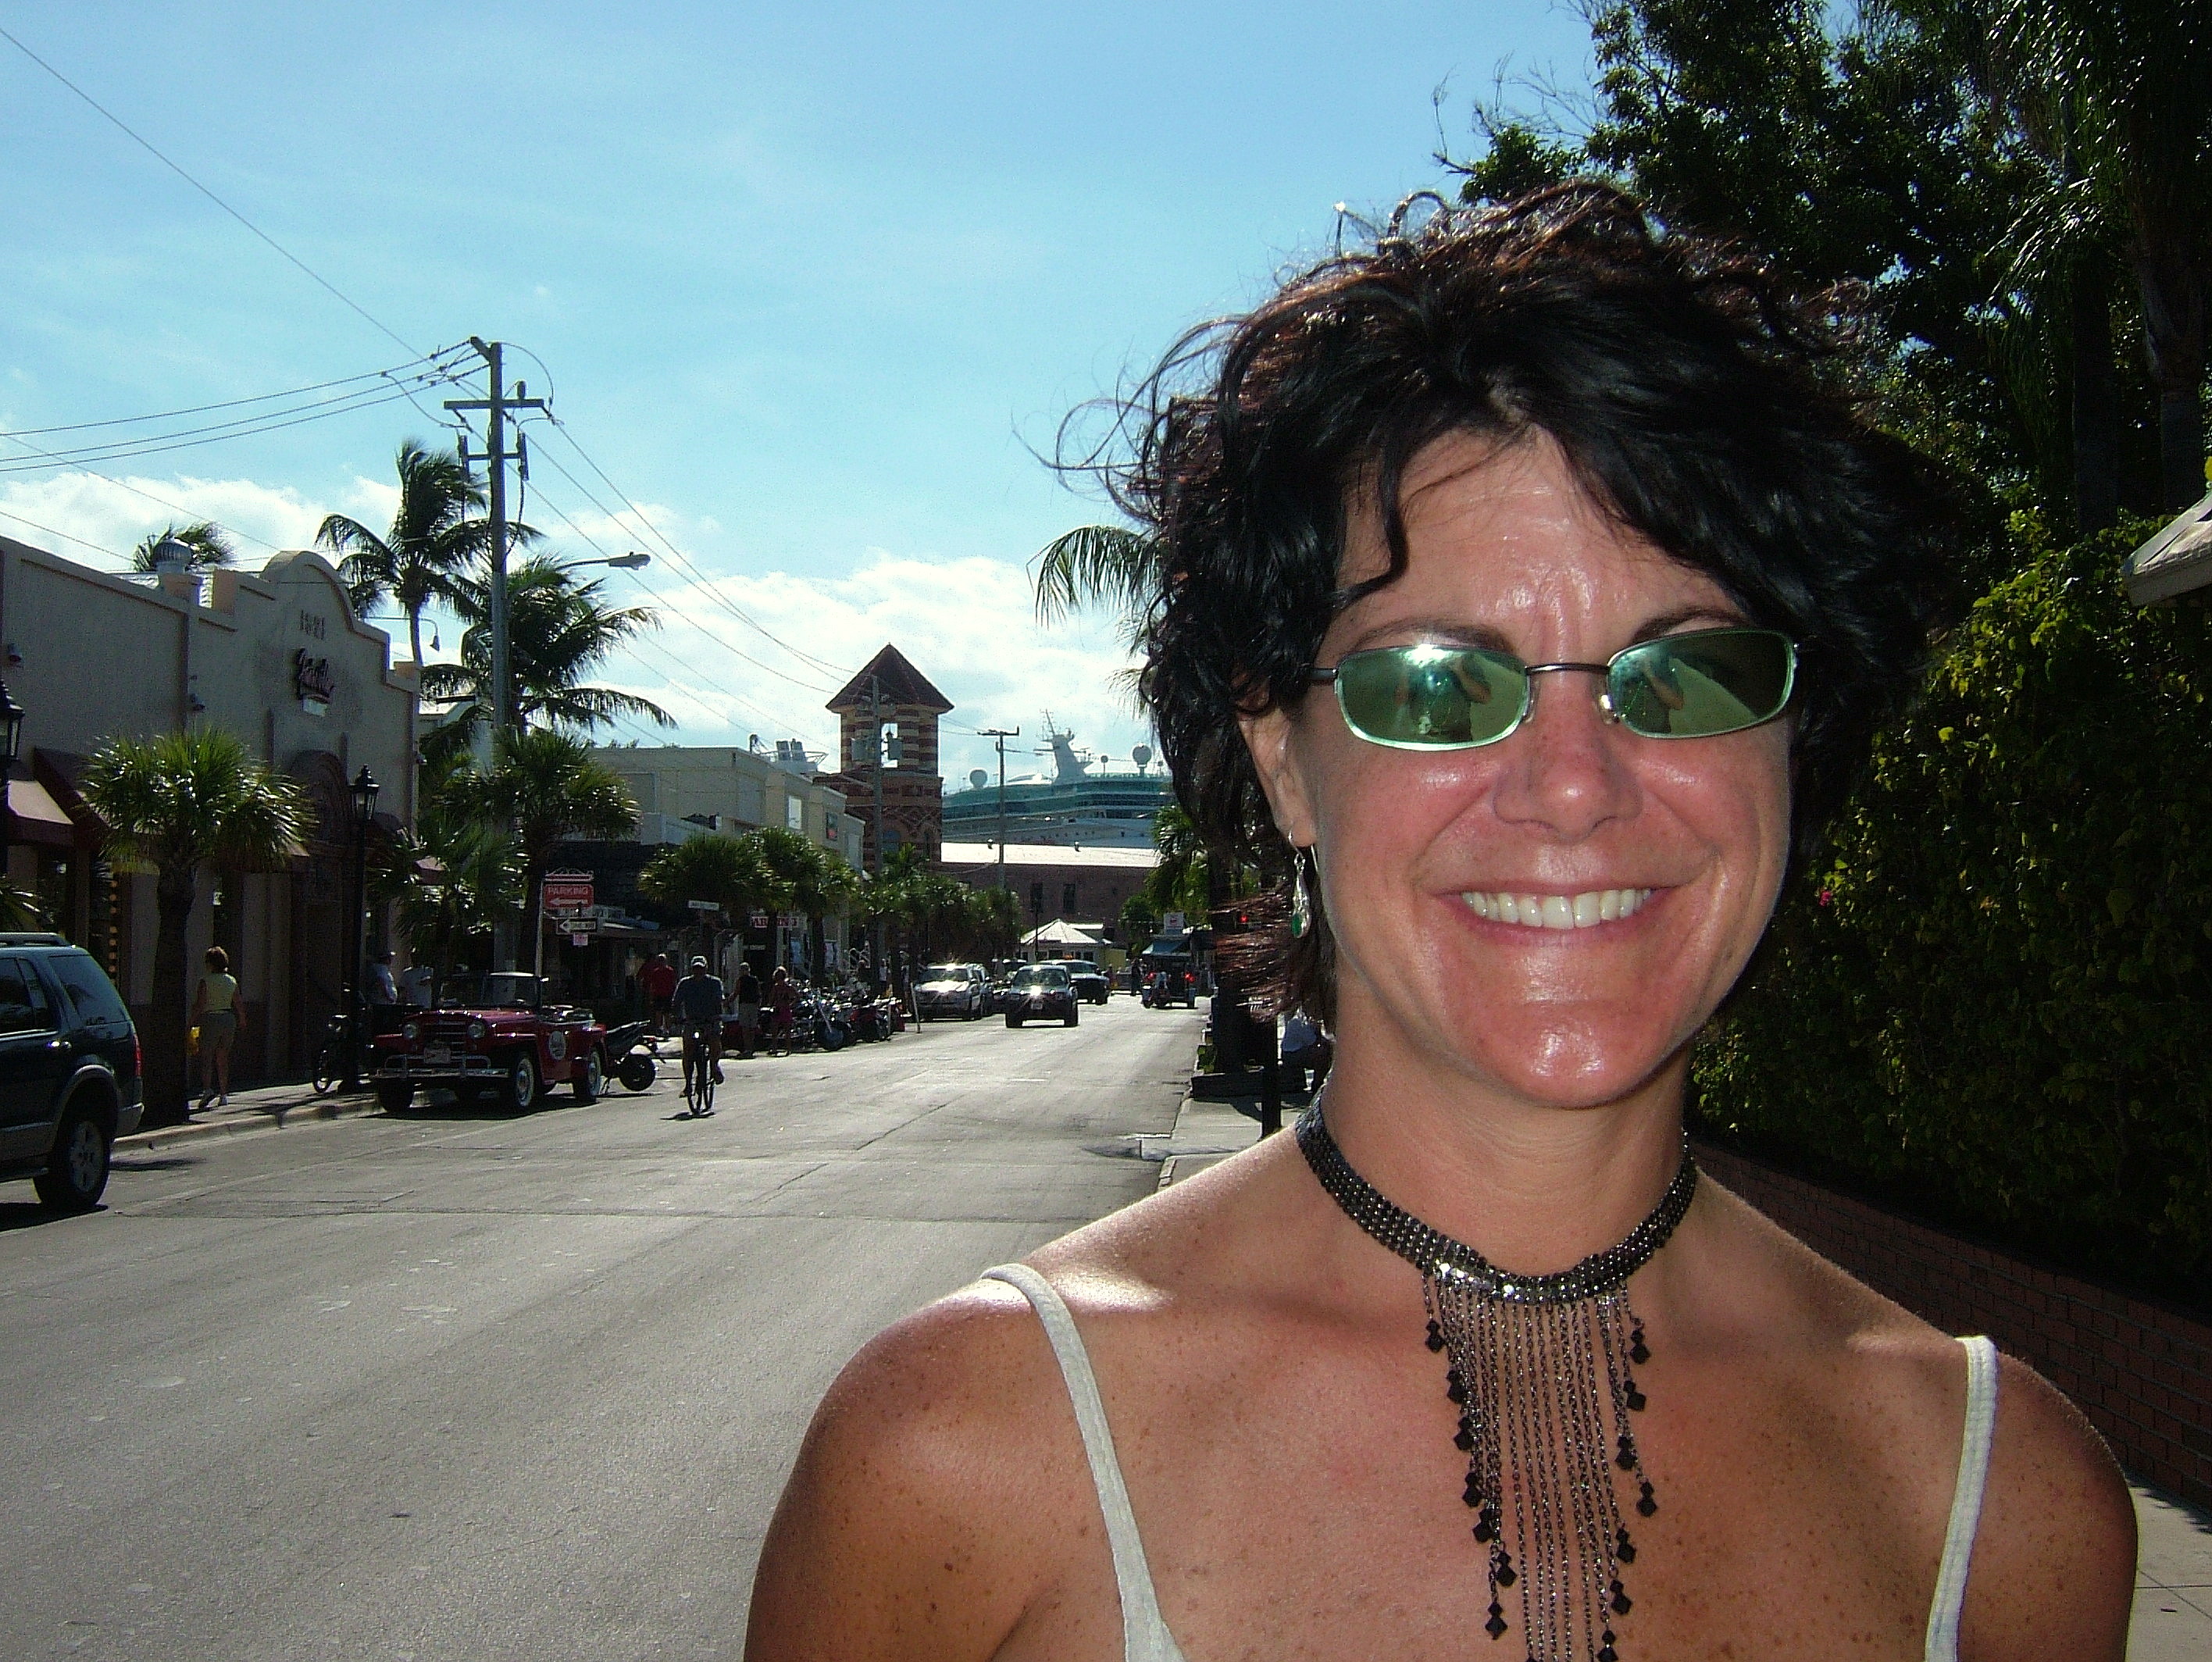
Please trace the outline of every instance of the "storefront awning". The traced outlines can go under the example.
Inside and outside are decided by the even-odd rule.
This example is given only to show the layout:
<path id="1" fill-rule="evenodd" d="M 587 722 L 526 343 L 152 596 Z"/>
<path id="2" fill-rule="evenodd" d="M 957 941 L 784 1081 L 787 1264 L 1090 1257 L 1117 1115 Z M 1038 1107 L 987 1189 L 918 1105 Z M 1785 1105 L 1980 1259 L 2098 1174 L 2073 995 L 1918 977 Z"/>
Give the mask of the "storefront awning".
<path id="1" fill-rule="evenodd" d="M 2129 598 L 2138 607 L 2172 601 L 2186 593 L 2212 586 L 2212 491 L 2162 529 L 2160 532 L 2134 551 L 2122 568 Z"/>
<path id="2" fill-rule="evenodd" d="M 44 786 L 33 779 L 10 779 L 7 781 L 8 830 L 10 841 L 75 848 L 79 840 L 76 824 Z"/>

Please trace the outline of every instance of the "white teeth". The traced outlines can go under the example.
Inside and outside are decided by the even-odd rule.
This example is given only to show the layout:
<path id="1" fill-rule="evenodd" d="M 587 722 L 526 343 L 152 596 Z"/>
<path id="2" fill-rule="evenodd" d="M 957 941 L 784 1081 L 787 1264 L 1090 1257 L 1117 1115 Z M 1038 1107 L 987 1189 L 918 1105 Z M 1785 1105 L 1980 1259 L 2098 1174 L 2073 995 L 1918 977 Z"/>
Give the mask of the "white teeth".
<path id="1" fill-rule="evenodd" d="M 1563 931 L 1589 927 L 1632 916 L 1655 891 L 1650 889 L 1611 889 L 1604 890 L 1549 895 L 1467 891 L 1462 894 L 1462 901 L 1480 918 L 1534 928 Z"/>

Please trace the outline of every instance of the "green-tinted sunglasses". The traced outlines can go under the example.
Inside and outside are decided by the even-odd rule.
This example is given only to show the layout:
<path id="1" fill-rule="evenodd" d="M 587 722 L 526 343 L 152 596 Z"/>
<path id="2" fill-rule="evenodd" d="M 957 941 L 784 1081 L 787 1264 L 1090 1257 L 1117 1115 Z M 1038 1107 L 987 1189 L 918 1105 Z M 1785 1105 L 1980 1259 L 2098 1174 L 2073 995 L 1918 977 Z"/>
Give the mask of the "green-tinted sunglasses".
<path id="1" fill-rule="evenodd" d="M 1574 670 L 1605 677 L 1600 704 L 1608 718 L 1649 738 L 1714 737 L 1756 726 L 1778 716 L 1790 701 L 1796 667 L 1796 644 L 1780 632 L 1751 628 L 1723 628 L 1660 637 L 1632 646 L 1604 663 L 1524 664 L 1510 654 L 1472 646 L 1425 644 L 1354 652 L 1334 667 L 1310 671 L 1313 683 L 1333 683 L 1342 717 L 1355 735 L 1379 745 L 1411 749 L 1472 749 L 1496 743 L 1513 733 L 1533 708 L 1533 676 Z"/>

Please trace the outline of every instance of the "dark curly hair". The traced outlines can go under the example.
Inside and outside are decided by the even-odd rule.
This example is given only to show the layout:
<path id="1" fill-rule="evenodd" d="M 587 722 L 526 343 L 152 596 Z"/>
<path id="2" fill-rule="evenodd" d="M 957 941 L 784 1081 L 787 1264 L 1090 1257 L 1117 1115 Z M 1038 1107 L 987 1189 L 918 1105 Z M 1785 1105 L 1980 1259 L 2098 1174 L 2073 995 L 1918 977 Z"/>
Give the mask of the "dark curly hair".
<path id="1" fill-rule="evenodd" d="M 1915 689 L 1931 631 L 1947 615 L 1969 498 L 1948 472 L 1874 424 L 1850 385 L 1855 315 L 1838 295 L 1807 301 L 1744 250 L 1656 221 L 1635 198 L 1596 182 L 1572 182 L 1475 211 L 1443 205 L 1413 229 L 1402 208 L 1370 249 L 1340 253 L 1294 276 L 1250 314 L 1193 331 L 1120 409 L 1132 455 L 1103 470 L 1115 502 L 1147 531 L 1159 560 L 1145 627 L 1143 687 L 1180 799 L 1216 858 L 1260 871 L 1280 911 L 1293 855 L 1273 822 L 1237 719 L 1303 700 L 1323 634 L 1343 608 L 1404 573 L 1408 553 L 1398 495 L 1402 470 L 1423 447 L 1448 433 L 1551 436 L 1593 500 L 1666 553 L 1717 579 L 1756 623 L 1784 630 L 1800 643 L 1792 852 L 1802 867 L 1863 767 L 1875 731 Z M 1292 949 L 1284 931 L 1246 943 L 1246 967 L 1326 1021 L 1333 1017 L 1332 951 L 1325 923 Z M 1339 572 L 1354 501 L 1379 509 L 1392 565 L 1382 577 L 1346 588 Z"/>

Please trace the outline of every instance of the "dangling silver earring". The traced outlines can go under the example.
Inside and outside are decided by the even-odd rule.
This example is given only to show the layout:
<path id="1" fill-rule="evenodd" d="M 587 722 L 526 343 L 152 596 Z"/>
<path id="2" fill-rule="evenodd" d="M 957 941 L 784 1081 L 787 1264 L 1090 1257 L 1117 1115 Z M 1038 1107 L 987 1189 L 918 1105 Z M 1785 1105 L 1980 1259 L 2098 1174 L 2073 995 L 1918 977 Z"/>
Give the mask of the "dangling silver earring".
<path id="1" fill-rule="evenodd" d="M 1310 933 L 1313 924 L 1312 904 L 1307 877 L 1307 866 L 1311 857 L 1310 849 L 1294 849 L 1294 870 L 1290 928 L 1293 939 L 1303 939 Z"/>

